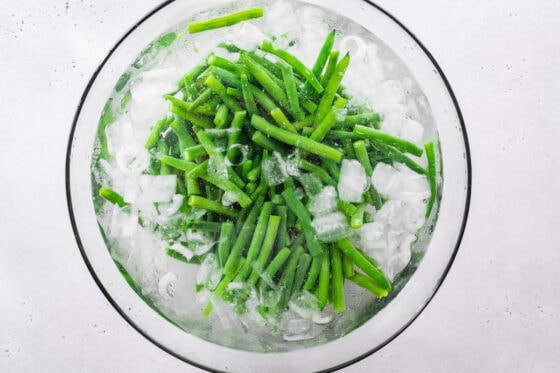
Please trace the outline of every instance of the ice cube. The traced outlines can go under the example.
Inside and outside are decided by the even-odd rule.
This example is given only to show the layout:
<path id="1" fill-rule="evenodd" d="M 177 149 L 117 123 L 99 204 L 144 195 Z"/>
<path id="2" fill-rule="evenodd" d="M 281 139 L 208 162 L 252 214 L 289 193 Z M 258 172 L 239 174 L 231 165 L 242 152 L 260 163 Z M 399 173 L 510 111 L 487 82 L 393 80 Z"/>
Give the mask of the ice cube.
<path id="1" fill-rule="evenodd" d="M 283 335 L 283 339 L 290 342 L 293 341 L 301 341 L 310 339 L 314 337 L 312 333 L 312 328 L 313 324 L 310 320 L 302 319 L 290 319 L 287 323 Z"/>
<path id="2" fill-rule="evenodd" d="M 344 159 L 341 166 L 338 187 L 339 198 L 344 201 L 351 202 L 362 202 L 362 195 L 367 187 L 368 183 L 364 167 L 356 160 L 350 160 Z"/>
<path id="3" fill-rule="evenodd" d="M 406 203 L 400 200 L 388 200 L 377 213 L 374 218 L 374 221 L 381 222 L 387 225 L 396 229 L 400 229 L 402 223 L 403 213 L 406 209 Z"/>
<path id="4" fill-rule="evenodd" d="M 400 131 L 400 135 L 401 137 L 418 145 L 423 145 L 424 127 L 420 123 L 415 120 L 409 118 L 405 120 L 403 125 Z"/>
<path id="5" fill-rule="evenodd" d="M 250 22 L 243 22 L 233 35 L 227 38 L 233 40 L 239 48 L 250 51 L 257 49 L 261 44 L 263 40 L 267 39 L 266 35 L 261 32 L 260 29 L 255 26 Z"/>
<path id="6" fill-rule="evenodd" d="M 356 237 L 355 242 L 358 247 L 364 250 L 369 251 L 382 250 L 386 248 L 387 244 L 385 234 L 385 227 L 383 223 L 377 222 L 373 222 L 371 223 L 367 223 L 357 230 L 356 231 Z"/>
<path id="7" fill-rule="evenodd" d="M 208 161 L 207 170 L 208 174 L 214 176 L 220 180 L 227 180 L 228 178 L 228 173 L 227 166 L 226 162 L 225 162 L 220 159 L 215 159 L 214 157 L 210 157 Z"/>
<path id="8" fill-rule="evenodd" d="M 286 165 L 286 173 L 290 176 L 298 177 L 302 174 L 299 168 L 300 158 L 300 154 L 298 150 L 296 149 L 293 153 L 289 154 L 285 163 Z"/>
<path id="9" fill-rule="evenodd" d="M 429 183 L 426 176 L 418 174 L 412 171 L 403 165 L 404 166 L 399 166 L 401 175 L 401 184 L 402 190 L 397 197 L 402 200 L 409 201 L 422 201 L 430 197 L 430 188 Z"/>
<path id="10" fill-rule="evenodd" d="M 308 209 L 311 214 L 316 216 L 324 215 L 333 212 L 337 210 L 337 192 L 333 186 L 327 186 L 318 193 L 311 197 L 308 205 Z"/>
<path id="11" fill-rule="evenodd" d="M 314 315 L 320 312 L 320 304 L 318 299 L 315 295 L 308 291 L 304 290 L 298 292 L 292 296 L 289 302 L 289 308 L 298 315 L 302 318 L 310 320 L 312 319 Z"/>
<path id="12" fill-rule="evenodd" d="M 187 246 L 195 255 L 199 256 L 204 254 L 210 250 L 216 243 L 213 237 L 209 233 L 200 231 L 196 231 L 192 229 L 188 229 L 186 233 L 186 238 Z"/>
<path id="13" fill-rule="evenodd" d="M 266 181 L 269 186 L 273 186 L 278 185 L 282 183 L 286 180 L 288 176 L 286 168 L 286 162 L 282 158 L 280 154 L 275 151 L 272 156 L 262 162 L 261 170 L 262 174 Z"/>
<path id="14" fill-rule="evenodd" d="M 400 172 L 391 166 L 384 163 L 380 162 L 375 167 L 372 174 L 371 180 L 374 186 L 379 193 L 385 196 L 393 198 L 397 197 L 401 190 L 401 182 L 402 176 Z"/>
<path id="15" fill-rule="evenodd" d="M 401 82 L 397 80 L 387 80 L 377 85 L 375 90 L 370 90 L 371 100 L 372 103 L 378 112 L 382 114 L 387 114 L 393 112 L 400 112 L 404 113 L 406 110 L 405 104 L 406 98 L 406 94 Z"/>
<path id="16" fill-rule="evenodd" d="M 196 279 L 196 283 L 202 285 L 209 290 L 214 290 L 220 281 L 222 276 L 222 271 L 219 264 L 217 256 L 213 253 L 209 253 L 200 264 Z"/>
<path id="17" fill-rule="evenodd" d="M 411 254 L 410 250 L 403 250 L 405 251 L 400 251 L 394 255 L 393 255 L 384 263 L 381 266 L 385 274 L 386 274 L 390 281 L 393 281 L 396 275 L 402 271 L 407 265 L 410 262 Z"/>
<path id="18" fill-rule="evenodd" d="M 224 206 L 230 206 L 236 202 L 237 202 L 239 198 L 239 194 L 235 192 L 231 191 L 225 191 L 222 197 L 222 201 L 221 201 Z"/>
<path id="19" fill-rule="evenodd" d="M 194 256 L 193 252 L 185 247 L 184 245 L 179 242 L 173 242 L 169 247 L 170 249 L 179 253 L 183 255 L 187 260 L 191 260 Z"/>
<path id="20" fill-rule="evenodd" d="M 420 201 L 410 201 L 406 203 L 407 207 L 403 213 L 402 222 L 404 226 L 409 232 L 414 233 L 424 225 L 426 219 L 425 218 L 426 210 L 427 208 L 425 203 Z"/>
<path id="21" fill-rule="evenodd" d="M 360 37 L 356 35 L 347 35 L 340 40 L 339 45 L 340 55 L 342 56 L 348 53 L 352 56 L 352 60 L 357 61 L 363 59 L 367 56 L 367 49 L 365 41 Z"/>
<path id="22" fill-rule="evenodd" d="M 115 206 L 112 213 L 110 233 L 111 237 L 118 238 L 125 238 L 134 236 L 137 230 L 138 226 L 138 212 L 130 206 L 126 206 L 122 207 Z"/>
<path id="23" fill-rule="evenodd" d="M 177 74 L 177 70 L 169 68 L 170 69 L 157 69 L 141 72 L 134 81 L 130 85 L 131 96 L 130 107 L 131 116 L 135 124 L 135 130 L 142 132 L 138 135 L 142 138 L 146 138 L 152 125 L 158 121 L 167 111 L 168 105 L 167 101 L 163 98 L 163 93 L 169 93 L 176 89 L 175 85 Z"/>
<path id="24" fill-rule="evenodd" d="M 123 174 L 138 175 L 148 167 L 150 162 L 150 154 L 143 146 L 136 144 L 128 144 L 117 151 L 115 157 L 118 168 Z"/>
<path id="25" fill-rule="evenodd" d="M 174 175 L 141 175 L 139 178 L 139 182 L 141 193 L 140 198 L 145 201 L 152 202 L 167 202 L 171 201 L 176 192 L 177 177 Z"/>
<path id="26" fill-rule="evenodd" d="M 335 212 L 325 215 L 315 217 L 311 224 L 315 231 L 318 239 L 324 242 L 333 242 L 348 236 L 350 228 L 345 215 L 339 212 Z"/>
<path id="27" fill-rule="evenodd" d="M 170 299 L 174 297 L 175 293 L 175 288 L 177 280 L 177 276 L 172 272 L 168 272 L 163 276 L 160 279 L 158 283 L 158 291 L 160 295 L 165 299 Z"/>

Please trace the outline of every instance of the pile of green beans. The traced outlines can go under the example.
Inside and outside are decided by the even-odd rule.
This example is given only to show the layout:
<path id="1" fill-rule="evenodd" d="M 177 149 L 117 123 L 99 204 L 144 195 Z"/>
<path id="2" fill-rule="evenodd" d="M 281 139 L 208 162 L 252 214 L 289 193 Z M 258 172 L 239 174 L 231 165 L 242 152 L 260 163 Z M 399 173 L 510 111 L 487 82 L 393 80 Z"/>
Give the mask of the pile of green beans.
<path id="1" fill-rule="evenodd" d="M 435 155 L 432 142 L 425 145 L 429 166 L 426 170 L 405 154 L 421 156 L 424 150 L 412 143 L 379 130 L 380 115 L 368 108 L 347 107 L 348 97 L 342 95 L 341 83 L 351 60 L 349 53 L 339 58 L 339 51 L 333 50 L 335 35 L 334 29 L 327 37 L 312 68 L 307 67 L 295 56 L 286 50 L 276 48 L 270 41 L 264 41 L 258 51 L 247 51 L 232 45 L 220 44 L 237 58 L 228 59 L 212 54 L 180 79 L 177 93 L 163 96 L 169 101 L 169 114 L 154 125 L 145 145 L 152 155 L 151 167 L 145 172 L 152 175 L 177 174 L 177 192 L 185 196 L 181 212 L 185 217 L 176 229 L 202 231 L 216 243 L 209 252 L 189 259 L 169 247 L 167 254 L 183 262 L 201 263 L 208 254 L 216 255 L 222 276 L 218 284 L 197 286 L 197 292 L 206 287 L 212 295 L 202 315 L 209 316 L 215 301 L 220 298 L 234 304 L 236 312 L 244 312 L 251 290 L 260 295 L 269 294 L 269 298 L 258 310 L 266 318 L 279 319 L 288 307 L 291 296 L 304 290 L 315 294 L 321 309 L 330 303 L 335 312 L 345 311 L 344 282 L 350 281 L 379 297 L 385 297 L 391 290 L 391 284 L 375 260 L 354 246 L 349 237 L 328 243 L 319 241 L 312 226 L 312 217 L 306 206 L 312 194 L 329 185 L 337 187 L 342 159 L 357 159 L 370 179 L 376 162 L 401 163 L 418 173 L 428 175 L 432 191 L 428 211 L 429 215 L 436 196 Z M 363 194 L 361 203 L 338 202 L 339 211 L 346 216 L 351 227 L 357 229 L 372 219 L 366 211 L 367 203 L 381 209 L 384 200 L 371 184 Z M 290 175 L 279 185 L 268 185 L 262 165 L 276 153 L 285 158 L 296 152 L 299 156 L 297 176 Z M 262 15 L 262 10 L 252 9 L 227 17 L 191 24 L 188 31 L 197 32 L 225 26 Z M 99 195 L 120 207 L 126 207 L 127 203 L 116 191 L 102 187 Z M 205 212 L 200 218 L 189 218 L 195 210 Z M 244 284 L 231 291 L 231 282 Z"/>

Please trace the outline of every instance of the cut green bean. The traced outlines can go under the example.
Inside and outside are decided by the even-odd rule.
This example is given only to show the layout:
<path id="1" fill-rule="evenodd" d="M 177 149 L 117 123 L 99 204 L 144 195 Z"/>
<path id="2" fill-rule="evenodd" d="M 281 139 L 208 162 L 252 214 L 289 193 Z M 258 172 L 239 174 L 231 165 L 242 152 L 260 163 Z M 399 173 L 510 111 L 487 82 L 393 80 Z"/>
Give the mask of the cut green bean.
<path id="1" fill-rule="evenodd" d="M 264 118 L 257 115 L 253 115 L 251 122 L 252 125 L 263 133 L 289 145 L 295 146 L 310 153 L 312 153 L 322 157 L 328 158 L 338 162 L 342 159 L 343 153 L 335 148 L 320 143 L 300 135 L 292 133 L 274 126 Z"/>
<path id="2" fill-rule="evenodd" d="M 329 111 L 333 103 L 336 94 L 338 89 L 350 62 L 350 55 L 347 53 L 340 61 L 337 65 L 334 71 L 327 84 L 316 111 L 315 115 L 314 126 L 318 125 L 322 121 Z"/>
<path id="3" fill-rule="evenodd" d="M 239 138 L 246 118 L 247 112 L 245 111 L 239 111 L 234 113 L 230 128 L 232 129 L 228 136 L 228 148 L 230 148 L 239 142 Z"/>
<path id="4" fill-rule="evenodd" d="M 221 268 L 224 268 L 227 259 L 229 255 L 229 251 L 231 247 L 231 241 L 233 236 L 234 230 L 234 226 L 232 222 L 225 222 L 221 224 L 220 234 L 219 238 L 217 252 L 218 250 L 218 260 Z"/>
<path id="5" fill-rule="evenodd" d="M 332 274 L 331 277 L 332 305 L 334 312 L 343 312 L 346 308 L 345 304 L 344 287 L 344 278 L 342 261 L 342 257 L 340 252 L 336 246 L 332 245 L 330 249 L 331 269 Z"/>
<path id="6" fill-rule="evenodd" d="M 338 63 L 338 61 L 340 53 L 339 51 L 331 51 L 329 55 L 328 63 L 324 74 L 321 79 L 321 84 L 325 86 L 327 85 L 329 80 L 334 72 Z"/>
<path id="7" fill-rule="evenodd" d="M 243 108 L 238 104 L 236 100 L 227 94 L 227 89 L 215 76 L 211 75 L 205 81 L 205 85 L 211 89 L 222 99 L 224 103 L 228 108 L 234 112 L 243 111 Z"/>
<path id="8" fill-rule="evenodd" d="M 224 267 L 224 274 L 232 274 L 237 268 L 237 266 L 241 258 L 242 253 L 251 237 L 254 227 L 255 222 L 264 202 L 264 197 L 259 197 L 253 205 L 238 234 L 234 244 L 233 245 L 229 256 Z"/>
<path id="9" fill-rule="evenodd" d="M 391 285 L 389 281 L 385 276 L 382 271 L 372 264 L 372 262 L 363 254 L 357 249 L 352 244 L 349 239 L 345 238 L 337 242 L 338 248 L 355 263 L 355 265 L 363 271 L 381 288 L 385 291 L 384 295 L 387 295 L 391 289 Z"/>
<path id="10" fill-rule="evenodd" d="M 214 118 L 214 123 L 217 129 L 218 128 L 224 128 L 228 122 L 229 110 L 227 105 L 220 105 L 216 114 Z"/>
<path id="11" fill-rule="evenodd" d="M 213 293 L 213 299 L 208 302 L 207 305 L 203 311 L 202 314 L 203 317 L 208 317 L 213 307 L 214 300 L 219 298 L 233 280 L 238 271 L 243 264 L 245 260 L 244 258 L 240 258 L 235 269 L 230 272 L 232 273 L 226 273 L 225 275 L 219 283 Z"/>
<path id="12" fill-rule="evenodd" d="M 321 48 L 314 65 L 311 71 L 315 77 L 319 78 L 326 64 L 334 44 L 336 31 L 332 30 L 327 36 Z M 312 83 L 307 80 L 301 92 L 301 98 L 307 98 L 312 91 Z M 320 82 L 321 86 L 326 86 L 321 82 Z"/>
<path id="13" fill-rule="evenodd" d="M 356 272 L 351 276 L 347 278 L 353 282 L 357 285 L 369 291 L 379 298 L 385 297 L 387 294 L 387 290 L 380 286 L 374 281 L 369 277 L 357 272 Z"/>
<path id="14" fill-rule="evenodd" d="M 207 154 L 207 153 L 203 146 L 199 144 L 189 147 L 185 148 L 183 151 L 183 155 L 186 160 L 189 161 L 193 162 L 198 158 L 202 156 Z"/>
<path id="15" fill-rule="evenodd" d="M 328 299 L 331 269 L 330 262 L 330 253 L 328 248 L 325 248 L 323 252 L 321 268 L 319 275 L 317 290 L 317 296 L 321 310 L 325 307 Z"/>
<path id="16" fill-rule="evenodd" d="M 272 204 L 269 202 L 265 202 L 263 205 L 259 215 L 249 247 L 247 251 L 245 264 L 240 270 L 237 277 L 238 281 L 245 281 L 250 274 L 252 269 L 252 265 L 255 259 L 258 255 L 259 249 L 261 248 L 263 240 L 265 236 L 266 231 L 266 227 L 268 223 L 272 208 Z"/>
<path id="17" fill-rule="evenodd" d="M 380 151 L 393 162 L 401 163 L 405 165 L 413 171 L 419 174 L 427 175 L 428 171 L 427 170 L 408 157 L 403 153 L 397 149 L 389 145 L 384 144 L 379 142 L 375 142 L 372 146 Z"/>
<path id="18" fill-rule="evenodd" d="M 394 147 L 400 151 L 409 153 L 419 157 L 423 154 L 423 150 L 419 147 L 413 143 L 408 141 L 385 132 L 381 131 L 361 125 L 356 125 L 353 130 L 356 135 L 362 138 L 370 140 L 376 142 L 380 142 L 387 145 Z"/>
<path id="19" fill-rule="evenodd" d="M 118 205 L 119 207 L 123 207 L 129 204 L 123 200 L 125 199 L 119 194 L 110 188 L 102 187 L 99 190 L 99 195 L 111 203 L 114 204 Z"/>
<path id="20" fill-rule="evenodd" d="M 254 285 L 262 274 L 265 266 L 268 261 L 273 249 L 281 219 L 280 217 L 272 214 L 269 218 L 268 224 L 266 229 L 266 233 L 261 246 L 258 257 L 256 259 L 253 263 L 253 270 L 249 278 L 249 283 Z"/>
<path id="21" fill-rule="evenodd" d="M 191 171 L 196 165 L 196 164 L 187 160 L 183 159 L 181 159 L 166 155 L 165 155 L 161 157 L 161 159 L 162 164 L 164 164 L 174 168 L 178 170 L 187 171 Z"/>
<path id="22" fill-rule="evenodd" d="M 166 130 L 169 125 L 169 121 L 167 117 L 163 119 L 159 120 L 156 123 L 152 128 L 149 136 L 145 144 L 145 147 L 148 151 L 156 146 L 161 134 L 162 133 Z"/>
<path id="23" fill-rule="evenodd" d="M 362 203 L 357 206 L 356 211 L 352 215 L 350 220 L 350 224 L 352 228 L 357 229 L 361 228 L 363 225 L 363 219 L 366 205 L 364 204 L 366 203 Z"/>
<path id="24" fill-rule="evenodd" d="M 300 105 L 298 94 L 297 87 L 294 76 L 292 67 L 285 63 L 280 63 L 279 65 L 282 71 L 282 75 L 290 108 L 296 120 L 301 120 L 305 117 Z"/>
<path id="25" fill-rule="evenodd" d="M 217 213 L 218 214 L 233 217 L 237 214 L 237 210 L 224 206 L 220 203 L 200 196 L 191 195 L 188 200 L 188 206 L 204 209 L 208 211 Z"/>
<path id="26" fill-rule="evenodd" d="M 250 85 L 248 79 L 247 75 L 243 73 L 241 76 L 241 86 L 243 99 L 248 113 L 251 115 L 258 113 L 258 111 Z"/>
<path id="27" fill-rule="evenodd" d="M 219 56 L 212 54 L 208 59 L 208 64 L 211 66 L 216 66 L 224 69 L 229 71 L 238 76 L 244 72 L 244 68 L 239 65 L 229 60 Z"/>
<path id="28" fill-rule="evenodd" d="M 312 256 L 307 253 L 303 253 L 300 257 L 298 262 L 295 276 L 293 285 L 292 294 L 300 290 L 304 284 L 304 282 L 308 273 L 309 267 L 312 261 Z"/>
<path id="29" fill-rule="evenodd" d="M 266 52 L 273 54 L 280 58 L 293 67 L 293 69 L 297 71 L 310 83 L 317 93 L 321 93 L 324 89 L 321 85 L 319 81 L 313 72 L 302 63 L 298 58 L 286 51 L 281 49 L 274 48 L 271 42 L 267 40 L 263 40 L 261 45 L 261 49 Z"/>
<path id="30" fill-rule="evenodd" d="M 251 139 L 252 141 L 256 143 L 262 147 L 271 151 L 277 152 L 283 155 L 287 154 L 288 152 L 284 145 L 275 140 L 270 138 L 259 131 L 255 131 Z"/>
<path id="31" fill-rule="evenodd" d="M 265 91 L 269 93 L 272 98 L 277 102 L 284 108 L 289 109 L 289 103 L 286 95 L 283 89 L 271 76 L 262 65 L 260 65 L 247 54 L 242 54 L 242 59 L 250 74 L 261 84 Z"/>
<path id="32" fill-rule="evenodd" d="M 202 173 L 199 177 L 225 192 L 229 192 L 234 196 L 241 207 L 246 207 L 251 204 L 252 200 L 232 181 L 228 179 L 224 179 L 210 173 Z"/>
<path id="33" fill-rule="evenodd" d="M 352 277 L 355 274 L 354 265 L 353 261 L 347 256 L 346 255 L 342 255 L 342 259 L 343 271 L 345 277 L 348 278 Z"/>
<path id="34" fill-rule="evenodd" d="M 364 125 L 375 128 L 375 129 L 379 129 L 380 115 L 374 112 L 368 112 L 352 115 L 347 115 L 341 120 L 337 120 L 335 127 L 338 128 L 352 128 L 356 125 Z"/>
<path id="35" fill-rule="evenodd" d="M 243 21 L 251 19 L 258 18 L 263 16 L 263 8 L 258 7 L 247 9 L 234 13 L 219 17 L 213 18 L 208 20 L 193 22 L 189 24 L 187 29 L 190 34 L 196 33 L 208 30 L 216 29 L 231 26 Z"/>
<path id="36" fill-rule="evenodd" d="M 428 176 L 430 187 L 430 198 L 428 202 L 426 214 L 426 218 L 430 216 L 432 210 L 436 199 L 437 193 L 437 178 L 436 159 L 434 146 L 433 142 L 429 142 L 424 145 L 427 159 L 428 163 Z"/>
<path id="37" fill-rule="evenodd" d="M 297 130 L 294 128 L 292 124 L 284 114 L 280 108 L 275 108 L 269 113 L 272 117 L 280 127 L 287 131 L 297 134 Z"/>
<path id="38" fill-rule="evenodd" d="M 366 175 L 369 180 L 373 173 L 373 168 L 367 152 L 366 144 L 363 140 L 359 140 L 355 142 L 354 141 L 353 146 L 357 159 L 365 170 Z M 367 194 L 371 199 L 376 209 L 381 208 L 382 204 L 381 198 L 379 194 L 373 185 L 370 185 Z"/>
<path id="39" fill-rule="evenodd" d="M 293 293 L 293 285 L 298 261 L 304 250 L 301 246 L 297 246 L 295 250 L 293 250 L 276 288 L 275 287 L 273 298 L 278 300 L 275 306 L 273 306 L 272 315 L 277 316 L 287 308 L 290 299 Z"/>
<path id="40" fill-rule="evenodd" d="M 293 189 L 287 188 L 282 193 L 287 206 L 292 212 L 298 218 L 302 225 L 308 249 L 311 255 L 314 256 L 321 254 L 322 250 L 321 245 L 315 236 L 315 232 L 311 224 L 311 218 L 307 210 L 300 200 L 298 200 L 294 193 Z"/>
<path id="41" fill-rule="evenodd" d="M 261 278 L 268 286 L 273 287 L 275 286 L 272 279 L 276 274 L 282 267 L 287 260 L 291 253 L 291 249 L 285 247 L 279 251 L 276 255 L 270 262 L 267 267 L 262 274 Z"/>

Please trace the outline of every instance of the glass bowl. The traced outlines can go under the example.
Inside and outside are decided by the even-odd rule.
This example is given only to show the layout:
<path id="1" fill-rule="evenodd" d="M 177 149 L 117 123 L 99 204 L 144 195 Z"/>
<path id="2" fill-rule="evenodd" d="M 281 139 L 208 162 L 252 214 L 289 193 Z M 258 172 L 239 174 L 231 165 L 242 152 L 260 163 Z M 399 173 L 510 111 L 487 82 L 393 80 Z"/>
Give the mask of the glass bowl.
<path id="1" fill-rule="evenodd" d="M 241 372 L 255 371 L 286 372 L 330 371 L 348 365 L 378 350 L 397 336 L 415 319 L 433 297 L 448 272 L 458 249 L 466 223 L 470 196 L 471 174 L 467 135 L 459 107 L 451 88 L 442 71 L 428 51 L 404 25 L 378 6 L 367 1 L 306 0 L 298 3 L 318 6 L 352 20 L 370 32 L 402 62 L 421 90 L 435 127 L 434 134 L 437 152 L 440 197 L 433 213 L 420 232 L 416 248 L 417 255 L 393 283 L 394 288 L 389 297 L 364 303 L 358 311 L 337 318 L 333 327 L 328 327 L 316 338 L 289 343 L 273 336 L 250 340 L 251 330 L 229 330 L 223 326 L 215 328 L 203 322 L 186 321 L 182 323 L 162 312 L 129 283 L 110 255 L 96 219 L 96 208 L 92 199 L 93 190 L 91 168 L 101 115 L 119 80 L 132 64 L 149 65 L 146 49 L 152 42 L 200 12 L 225 6 L 229 9 L 245 8 L 258 3 L 254 1 L 176 1 L 164 2 L 140 21 L 112 48 L 91 79 L 84 93 L 76 114 L 69 140 L 66 169 L 67 195 L 70 216 L 78 245 L 86 264 L 94 279 L 111 304 L 139 333 L 167 352 L 195 366 L 214 371 Z"/>

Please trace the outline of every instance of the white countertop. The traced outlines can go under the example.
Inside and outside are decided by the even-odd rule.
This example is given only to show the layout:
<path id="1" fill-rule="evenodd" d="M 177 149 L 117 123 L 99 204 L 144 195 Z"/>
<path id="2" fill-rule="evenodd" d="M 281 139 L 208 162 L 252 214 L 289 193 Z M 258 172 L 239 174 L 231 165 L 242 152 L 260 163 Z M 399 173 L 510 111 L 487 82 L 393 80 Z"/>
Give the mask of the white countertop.
<path id="1" fill-rule="evenodd" d="M 405 24 L 433 54 L 452 85 L 464 115 L 470 141 L 473 172 L 471 209 L 465 236 L 452 269 L 432 302 L 410 327 L 382 350 L 342 371 L 347 372 L 551 372 L 560 370 L 560 357 L 557 346 L 560 339 L 560 213 L 560 164 L 560 40 L 559 36 L 560 1 L 550 0 L 443 1 L 381 0 L 376 2 Z M 2 181 L 0 187 L 0 372 L 123 372 L 200 372 L 151 344 L 121 318 L 104 297 L 85 267 L 73 235 L 66 206 L 64 170 L 67 140 L 75 111 L 88 80 L 111 46 L 140 18 L 157 5 L 160 0 L 70 0 L 66 1 L 2 0 L 0 7 L 0 132 Z"/>

